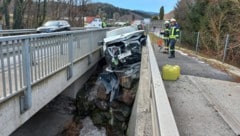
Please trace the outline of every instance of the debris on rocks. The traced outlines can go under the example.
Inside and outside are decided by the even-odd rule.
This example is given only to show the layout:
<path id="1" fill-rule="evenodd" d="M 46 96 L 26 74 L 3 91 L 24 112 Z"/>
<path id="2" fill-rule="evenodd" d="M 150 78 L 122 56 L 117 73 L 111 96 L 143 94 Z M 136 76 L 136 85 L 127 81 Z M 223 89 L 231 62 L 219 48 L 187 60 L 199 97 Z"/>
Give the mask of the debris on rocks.
<path id="1" fill-rule="evenodd" d="M 83 128 L 81 129 L 80 134 L 79 136 L 106 136 L 106 129 L 104 127 L 98 128 L 95 126 L 94 125 L 92 121 L 89 117 L 86 117 L 86 118 L 82 120 L 82 124 L 84 124 Z"/>
<path id="2" fill-rule="evenodd" d="M 137 84 L 139 77 L 141 54 L 142 47 L 146 41 L 146 37 L 144 34 L 144 30 L 138 30 L 132 26 L 130 27 L 125 27 L 107 32 L 107 36 L 104 40 L 104 47 L 105 59 L 107 63 L 107 67 L 104 71 L 100 73 L 95 83 L 92 88 L 85 90 L 80 91 L 77 97 L 77 112 L 80 117 L 83 118 L 90 116 L 94 125 L 99 126 L 104 126 L 107 130 L 108 135 L 125 135 L 129 118 L 131 113 L 131 109 L 133 104 L 136 93 L 137 88 Z"/>

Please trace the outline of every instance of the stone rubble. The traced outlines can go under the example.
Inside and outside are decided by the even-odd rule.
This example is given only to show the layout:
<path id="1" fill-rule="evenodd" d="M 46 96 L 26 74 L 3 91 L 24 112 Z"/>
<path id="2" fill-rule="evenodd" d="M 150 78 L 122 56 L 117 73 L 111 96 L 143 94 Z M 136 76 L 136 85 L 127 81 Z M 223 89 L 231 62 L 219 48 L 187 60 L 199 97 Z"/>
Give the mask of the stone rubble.
<path id="1" fill-rule="evenodd" d="M 134 32 L 127 33 L 125 38 L 116 39 L 108 40 L 105 45 L 105 59 L 107 63 L 107 66 L 105 70 L 99 74 L 95 84 L 86 85 L 88 89 L 80 90 L 77 96 L 77 112 L 79 117 L 84 118 L 90 116 L 94 125 L 107 128 L 107 135 L 121 136 L 126 134 L 127 126 L 136 93 L 139 77 L 140 66 L 141 56 L 141 51 L 142 47 L 145 43 L 146 38 L 141 29 L 141 31 L 133 29 Z M 90 89 L 89 86 L 93 86 Z M 126 29 L 121 29 L 122 31 Z"/>

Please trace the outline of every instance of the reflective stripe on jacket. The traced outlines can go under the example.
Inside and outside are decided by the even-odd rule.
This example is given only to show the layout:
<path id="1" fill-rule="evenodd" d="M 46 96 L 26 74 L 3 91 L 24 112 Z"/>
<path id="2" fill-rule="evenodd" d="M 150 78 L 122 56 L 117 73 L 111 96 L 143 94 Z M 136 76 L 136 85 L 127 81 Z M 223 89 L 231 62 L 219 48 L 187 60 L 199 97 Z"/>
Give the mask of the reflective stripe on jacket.
<path id="1" fill-rule="evenodd" d="M 175 39 L 179 38 L 179 28 L 178 28 L 174 26 L 170 28 L 170 33 L 169 38 L 171 39 Z"/>

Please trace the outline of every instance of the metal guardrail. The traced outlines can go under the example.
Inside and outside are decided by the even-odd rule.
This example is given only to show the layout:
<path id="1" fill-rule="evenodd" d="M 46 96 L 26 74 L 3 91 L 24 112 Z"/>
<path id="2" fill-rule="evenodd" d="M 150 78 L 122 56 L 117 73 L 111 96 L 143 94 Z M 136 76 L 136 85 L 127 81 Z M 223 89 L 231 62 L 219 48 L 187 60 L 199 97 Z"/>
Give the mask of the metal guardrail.
<path id="1" fill-rule="evenodd" d="M 179 134 L 177 126 L 174 117 L 168 98 L 163 82 L 161 76 L 155 55 L 154 54 L 153 48 L 150 41 L 149 36 L 147 40 L 147 45 L 149 52 L 149 63 L 151 78 L 151 98 L 152 96 L 151 105 L 152 118 L 153 126 L 153 135 L 156 136 L 179 136 Z"/>
<path id="2" fill-rule="evenodd" d="M 36 29 L 17 29 L 5 30 L 1 30 L 0 28 L 0 36 L 6 36 L 13 35 L 28 34 L 32 34 L 37 33 Z M 99 28 L 93 27 L 86 28 L 82 27 L 71 27 L 71 31 L 80 30 L 88 30 L 86 29 L 90 30 L 97 29 Z"/>
<path id="3" fill-rule="evenodd" d="M 65 68 L 69 69 L 68 70 L 68 80 L 72 75 L 72 67 L 75 62 L 87 56 L 89 59 L 89 63 L 91 63 L 91 54 L 102 47 L 98 47 L 98 42 L 104 38 L 106 33 L 107 29 L 99 29 L 97 30 L 80 30 L 74 31 L 53 33 L 37 34 L 4 37 L 0 37 L 0 103 L 19 93 L 20 92 L 24 91 L 24 96 L 21 103 L 25 104 L 22 110 L 23 111 L 31 107 L 31 86 L 43 80 L 47 77 L 52 75 L 57 72 Z"/>
<path id="4" fill-rule="evenodd" d="M 36 29 L 13 29 L 11 30 L 0 30 L 0 35 L 10 35 L 23 34 L 36 33 Z"/>

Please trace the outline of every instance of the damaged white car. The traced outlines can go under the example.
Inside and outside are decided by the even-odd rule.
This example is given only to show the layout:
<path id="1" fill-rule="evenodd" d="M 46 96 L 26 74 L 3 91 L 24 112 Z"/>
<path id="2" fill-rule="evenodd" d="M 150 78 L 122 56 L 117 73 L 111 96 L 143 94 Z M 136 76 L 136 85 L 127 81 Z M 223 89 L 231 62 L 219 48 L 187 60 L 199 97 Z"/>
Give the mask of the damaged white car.
<path id="1" fill-rule="evenodd" d="M 126 26 L 128 27 L 124 27 L 112 30 L 107 32 L 106 37 L 103 42 L 104 42 L 103 48 L 105 55 L 106 62 L 107 62 L 112 70 L 119 69 L 121 69 L 122 66 L 140 62 L 141 58 L 141 50 L 143 45 L 145 45 L 146 39 L 146 37 L 144 33 L 146 31 L 142 30 L 138 30 L 138 28 L 134 26 Z"/>
<path id="2" fill-rule="evenodd" d="M 101 73 L 97 81 L 98 86 L 104 86 L 107 95 L 110 95 L 110 102 L 112 102 L 118 95 L 119 94 L 120 86 L 123 88 L 128 88 L 128 89 L 132 87 L 132 81 L 139 78 L 139 74 L 141 57 L 142 46 L 146 44 L 146 40 L 145 31 L 143 30 L 138 30 L 138 28 L 134 26 L 126 26 L 128 27 L 124 27 L 112 30 L 107 32 L 106 37 L 102 43 L 101 41 L 101 46 L 103 43 L 103 50 L 105 55 L 105 59 L 108 66 L 107 67 L 103 73 Z"/>

